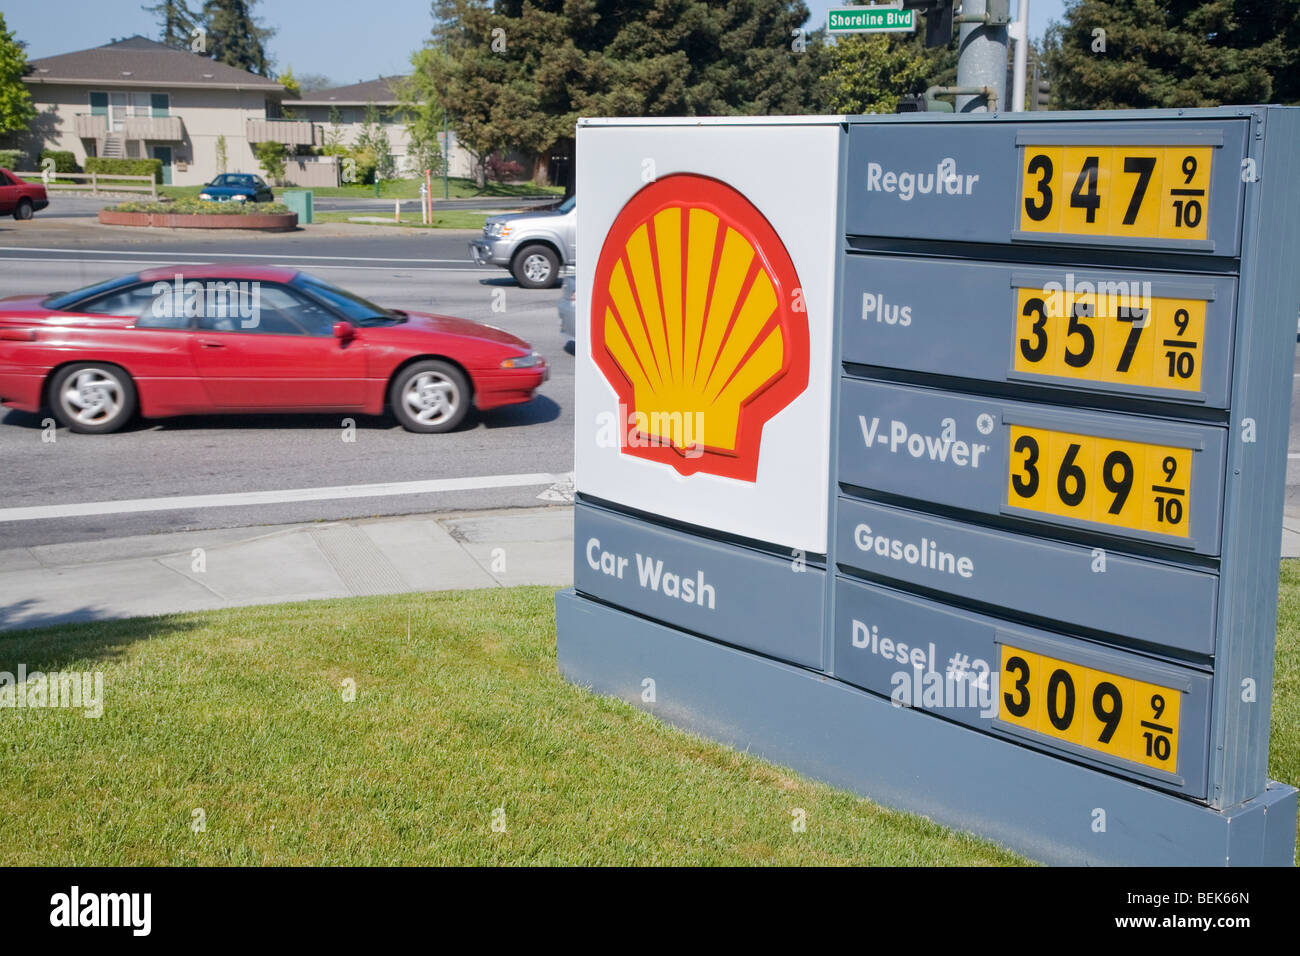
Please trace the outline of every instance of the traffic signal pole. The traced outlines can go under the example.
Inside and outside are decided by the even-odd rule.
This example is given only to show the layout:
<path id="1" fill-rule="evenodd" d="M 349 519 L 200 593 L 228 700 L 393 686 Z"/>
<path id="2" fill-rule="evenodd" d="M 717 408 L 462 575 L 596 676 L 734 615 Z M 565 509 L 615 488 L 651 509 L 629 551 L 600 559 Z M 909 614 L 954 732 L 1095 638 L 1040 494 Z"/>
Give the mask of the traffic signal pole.
<path id="1" fill-rule="evenodd" d="M 959 25 L 959 57 L 957 75 L 956 111 L 960 113 L 1005 110 L 1007 105 L 1005 95 L 1009 0 L 963 0 L 961 14 L 953 18 Z M 987 91 L 982 95 L 977 90 Z"/>
<path id="2" fill-rule="evenodd" d="M 1027 36 L 1029 0 L 1017 0 L 1017 19 L 1010 27 L 1008 32 L 1015 43 L 1013 65 L 1013 89 L 1009 106 L 1010 111 L 1019 112 L 1025 111 L 1027 55 L 1028 38 Z"/>

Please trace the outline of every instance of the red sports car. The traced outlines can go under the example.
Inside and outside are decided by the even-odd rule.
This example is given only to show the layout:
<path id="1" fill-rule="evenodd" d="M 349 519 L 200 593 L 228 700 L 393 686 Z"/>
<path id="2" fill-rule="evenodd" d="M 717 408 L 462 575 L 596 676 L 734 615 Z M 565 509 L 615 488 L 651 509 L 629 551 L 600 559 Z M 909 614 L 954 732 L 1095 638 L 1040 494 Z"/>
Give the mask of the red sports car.
<path id="1" fill-rule="evenodd" d="M 380 415 L 387 404 L 403 427 L 416 432 L 447 432 L 461 423 L 472 401 L 480 410 L 529 401 L 549 374 L 544 359 L 522 340 L 503 330 L 466 320 L 381 307 L 321 280 L 292 269 L 212 265 L 154 269 L 62 294 L 0 298 L 0 404 L 34 413 L 48 406 L 59 421 L 77 433 L 107 433 L 122 427 L 136 410 L 148 418 L 200 413 L 345 412 Z"/>
<path id="2" fill-rule="evenodd" d="M 49 203 L 44 185 L 25 181 L 7 169 L 0 168 L 0 214 L 12 214 L 16 220 L 30 220 L 34 212 L 46 208 Z"/>

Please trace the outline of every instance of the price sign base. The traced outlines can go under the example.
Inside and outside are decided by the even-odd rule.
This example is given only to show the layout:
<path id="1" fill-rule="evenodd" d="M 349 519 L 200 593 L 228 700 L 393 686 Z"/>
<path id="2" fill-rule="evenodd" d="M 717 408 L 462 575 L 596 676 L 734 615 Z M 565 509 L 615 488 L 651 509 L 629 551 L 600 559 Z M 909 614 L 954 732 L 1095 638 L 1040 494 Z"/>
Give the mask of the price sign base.
<path id="1" fill-rule="evenodd" d="M 1008 747 L 1005 742 L 856 689 L 834 679 L 706 640 L 597 603 L 567 589 L 556 596 L 559 668 L 569 681 L 631 703 L 674 725 L 845 788 L 874 801 L 980 835 L 1034 859 L 1057 865 L 1291 866 L 1296 841 L 1297 789 L 1272 781 L 1257 798 L 1220 811 L 1023 747 Z M 649 676 L 655 680 L 655 703 L 643 702 L 643 680 Z"/>

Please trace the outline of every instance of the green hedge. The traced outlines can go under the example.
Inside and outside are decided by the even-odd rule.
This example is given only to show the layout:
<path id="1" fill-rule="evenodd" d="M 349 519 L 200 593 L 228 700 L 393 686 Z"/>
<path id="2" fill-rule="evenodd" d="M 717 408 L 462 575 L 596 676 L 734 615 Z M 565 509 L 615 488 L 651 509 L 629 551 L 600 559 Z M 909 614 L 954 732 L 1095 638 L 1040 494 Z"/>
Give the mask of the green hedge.
<path id="1" fill-rule="evenodd" d="M 19 171 L 24 164 L 24 155 L 23 151 L 14 149 L 0 149 L 0 166 L 8 169 L 12 171 Z"/>
<path id="2" fill-rule="evenodd" d="M 47 158 L 54 160 L 54 173 L 79 173 L 81 170 L 77 163 L 73 152 L 64 150 L 45 150 L 41 153 L 39 166 L 43 170 Z"/>
<path id="3" fill-rule="evenodd" d="M 167 214 L 207 214 L 230 215 L 272 214 L 286 213 L 290 211 L 283 203 L 260 203 L 227 201 L 221 202 L 204 201 L 187 197 L 181 199 L 155 202 L 149 201 L 127 201 L 108 208 L 112 211 L 121 212 L 141 212 Z"/>
<path id="4" fill-rule="evenodd" d="M 162 183 L 162 161 L 155 158 L 132 159 L 124 158 L 88 157 L 85 164 L 85 173 L 96 173 L 102 175 L 110 175 L 153 176 L 155 183 Z"/>

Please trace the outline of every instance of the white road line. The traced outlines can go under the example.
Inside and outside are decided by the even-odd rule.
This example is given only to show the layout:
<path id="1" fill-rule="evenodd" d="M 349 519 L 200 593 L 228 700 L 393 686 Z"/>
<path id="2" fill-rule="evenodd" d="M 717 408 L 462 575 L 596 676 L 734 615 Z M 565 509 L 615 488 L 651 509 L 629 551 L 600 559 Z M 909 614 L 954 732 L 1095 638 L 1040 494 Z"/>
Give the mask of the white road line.
<path id="1" fill-rule="evenodd" d="M 453 272 L 476 273 L 491 277 L 491 273 L 487 272 L 481 267 L 469 267 L 466 260 L 430 260 L 438 261 L 461 262 L 461 268 L 449 267 L 373 266 L 358 265 L 352 266 L 324 264 L 311 264 L 312 271 L 336 270 L 340 271 L 423 272 Z M 16 257 L 0 256 L 0 262 L 19 262 L 76 263 L 84 265 L 111 267 L 134 265 L 156 267 L 160 264 L 171 264 L 171 260 L 163 259 L 103 260 L 91 260 L 72 258 L 34 257 Z M 277 262 L 270 265 L 288 269 L 301 269 L 299 264 L 287 262 Z"/>
<path id="2" fill-rule="evenodd" d="M 1300 453 L 1294 453 L 1288 453 L 1288 459 L 1293 460 L 1300 460 Z"/>
<path id="3" fill-rule="evenodd" d="M 0 510 L 0 523 L 43 519 L 259 505 L 362 498 L 429 494 L 445 492 L 555 484 L 566 476 L 544 473 L 532 473 L 308 488 L 93 502 L 7 508 Z"/>
<path id="4" fill-rule="evenodd" d="M 386 257 L 334 256 L 321 256 L 299 255 L 281 253 L 276 254 L 226 253 L 209 252 L 205 253 L 173 251 L 169 250 L 165 255 L 197 257 L 201 259 L 214 257 L 244 259 L 300 259 L 316 261 L 328 261 L 332 260 L 349 262 L 354 261 L 422 263 L 436 262 L 465 264 L 466 259 L 400 258 Z M 71 252 L 82 254 L 126 256 L 139 255 L 139 251 L 89 249 L 79 248 L 72 250 L 58 248 L 36 247 L 0 246 L 0 256 L 7 250 L 22 252 L 46 252 L 67 254 Z"/>

